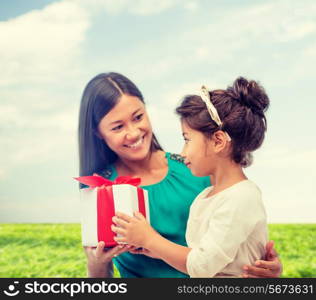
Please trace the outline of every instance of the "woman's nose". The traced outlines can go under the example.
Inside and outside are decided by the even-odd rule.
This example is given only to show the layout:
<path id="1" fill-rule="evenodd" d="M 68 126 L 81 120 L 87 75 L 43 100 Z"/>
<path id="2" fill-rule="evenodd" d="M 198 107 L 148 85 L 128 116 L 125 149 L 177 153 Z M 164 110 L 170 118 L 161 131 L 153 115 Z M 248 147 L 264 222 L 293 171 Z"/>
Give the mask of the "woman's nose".
<path id="1" fill-rule="evenodd" d="M 133 127 L 129 128 L 129 129 L 126 135 L 127 139 L 128 139 L 132 140 L 137 138 L 140 137 L 140 129 L 136 127 Z"/>

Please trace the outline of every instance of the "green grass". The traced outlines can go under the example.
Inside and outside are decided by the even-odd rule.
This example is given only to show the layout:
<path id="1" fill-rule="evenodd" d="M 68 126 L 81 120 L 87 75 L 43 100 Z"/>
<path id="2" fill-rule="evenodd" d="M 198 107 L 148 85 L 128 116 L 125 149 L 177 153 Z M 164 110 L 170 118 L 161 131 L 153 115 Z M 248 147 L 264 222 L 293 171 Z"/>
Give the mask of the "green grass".
<path id="1" fill-rule="evenodd" d="M 269 238 L 275 241 L 276 248 L 280 256 L 283 266 L 283 277 L 296 277 L 300 278 L 307 277 L 316 277 L 316 224 L 269 224 Z"/>
<path id="2" fill-rule="evenodd" d="M 56 277 L 54 278 L 86 277 L 85 256 L 81 247 L 80 224 L 0 224 L 0 277 Z M 276 248 L 281 257 L 283 265 L 283 277 L 316 277 L 316 240 L 315 236 L 316 228 L 316 224 L 269 224 L 270 238 L 274 240 L 276 244 Z M 119 276 L 116 270 L 115 276 Z"/>

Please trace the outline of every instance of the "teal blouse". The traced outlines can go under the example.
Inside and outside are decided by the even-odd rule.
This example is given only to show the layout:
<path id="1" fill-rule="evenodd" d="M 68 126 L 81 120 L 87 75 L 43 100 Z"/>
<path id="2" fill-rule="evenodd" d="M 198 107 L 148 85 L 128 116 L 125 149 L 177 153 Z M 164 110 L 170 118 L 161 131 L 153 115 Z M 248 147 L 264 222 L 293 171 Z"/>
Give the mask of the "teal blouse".
<path id="1" fill-rule="evenodd" d="M 187 246 L 185 239 L 185 234 L 190 205 L 198 194 L 204 189 L 210 185 L 210 177 L 195 177 L 185 165 L 181 156 L 176 154 L 171 154 L 167 152 L 165 156 L 168 162 L 168 172 L 163 180 L 155 184 L 140 187 L 148 191 L 150 215 L 150 220 L 152 227 L 167 239 L 180 245 Z M 144 255 L 136 255 L 126 252 L 113 259 L 115 264 L 122 278 L 135 277 L 155 278 L 160 277 L 174 278 L 181 277 L 189 277 L 185 274 L 178 271 L 161 260 L 148 257 Z M 99 174 L 110 180 L 114 180 L 118 175 L 113 164 Z"/>

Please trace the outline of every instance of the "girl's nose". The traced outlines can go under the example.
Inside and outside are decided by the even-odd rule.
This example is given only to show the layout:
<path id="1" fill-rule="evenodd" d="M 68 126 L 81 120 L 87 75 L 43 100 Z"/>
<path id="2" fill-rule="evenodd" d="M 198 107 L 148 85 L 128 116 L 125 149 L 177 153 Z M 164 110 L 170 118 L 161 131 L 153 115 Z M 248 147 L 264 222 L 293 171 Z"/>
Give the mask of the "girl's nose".
<path id="1" fill-rule="evenodd" d="M 186 157 L 185 146 L 184 146 L 180 154 L 181 156 L 185 158 Z"/>

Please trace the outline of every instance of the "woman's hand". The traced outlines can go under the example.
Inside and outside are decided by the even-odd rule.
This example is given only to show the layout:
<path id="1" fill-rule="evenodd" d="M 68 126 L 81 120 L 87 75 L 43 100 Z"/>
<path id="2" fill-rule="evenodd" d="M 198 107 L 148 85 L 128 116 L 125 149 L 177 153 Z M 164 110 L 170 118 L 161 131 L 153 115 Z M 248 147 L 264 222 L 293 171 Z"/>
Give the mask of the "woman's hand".
<path id="1" fill-rule="evenodd" d="M 133 246 L 138 247 L 142 247 L 147 248 L 146 245 L 157 233 L 150 225 L 142 214 L 138 212 L 134 212 L 134 217 L 129 216 L 123 213 L 117 212 L 115 217 L 112 219 L 116 226 L 112 225 L 112 231 L 120 235 L 119 237 L 116 237 L 113 239 L 119 243 L 126 243 Z"/>
<path id="2" fill-rule="evenodd" d="M 104 251 L 105 243 L 101 241 L 98 243 L 97 247 L 91 247 L 85 246 L 84 249 L 87 259 L 88 277 L 112 277 L 113 268 L 112 265 L 112 258 L 120 254 L 129 250 L 126 246 L 122 245 L 118 245 L 114 247 Z"/>
<path id="3" fill-rule="evenodd" d="M 242 277 L 247 278 L 277 278 L 281 276 L 282 272 L 282 264 L 278 257 L 276 250 L 274 248 L 274 243 L 273 241 L 269 241 L 266 246 L 266 253 L 265 260 L 257 260 L 253 266 L 248 265 L 244 266 L 244 272 L 242 276 Z"/>

